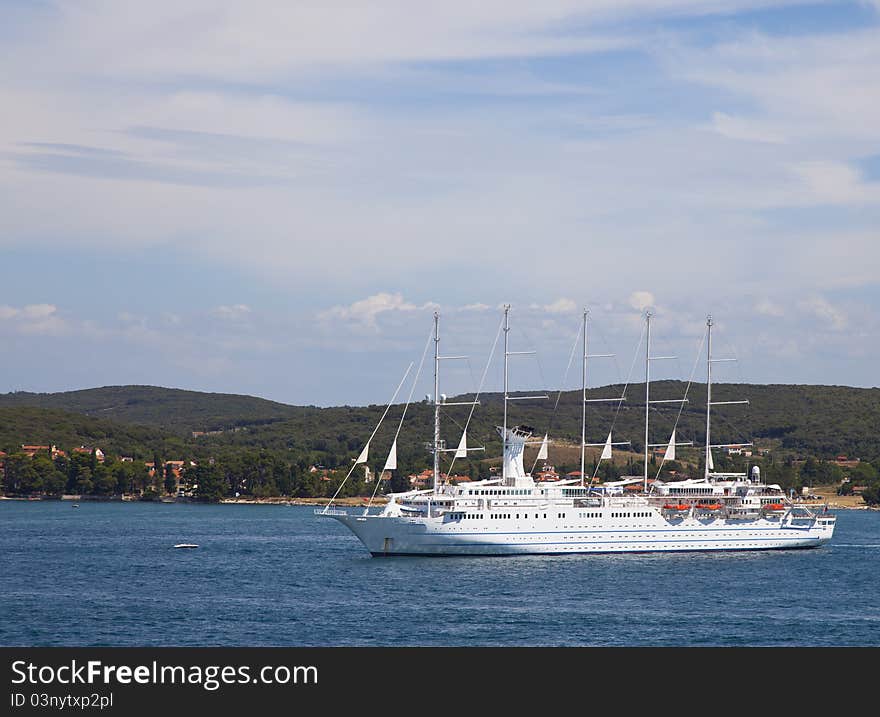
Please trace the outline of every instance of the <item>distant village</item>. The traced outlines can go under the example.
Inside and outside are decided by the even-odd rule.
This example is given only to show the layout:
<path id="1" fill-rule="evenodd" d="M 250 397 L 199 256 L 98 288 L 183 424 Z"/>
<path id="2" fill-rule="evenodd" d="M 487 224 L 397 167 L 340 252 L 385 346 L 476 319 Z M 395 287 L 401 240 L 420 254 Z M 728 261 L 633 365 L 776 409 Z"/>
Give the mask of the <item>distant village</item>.
<path id="1" fill-rule="evenodd" d="M 70 454 L 54 445 L 22 444 L 20 450 L 14 452 L 13 456 L 46 457 L 54 462 L 60 458 L 76 458 L 81 463 L 86 457 L 94 461 L 93 465 L 116 464 L 130 464 L 146 479 L 138 486 L 130 486 L 134 498 L 159 485 L 166 495 L 181 498 L 190 498 L 196 495 L 198 484 L 188 478 L 189 469 L 195 468 L 199 465 L 195 460 L 175 459 L 164 460 L 157 466 L 155 461 L 145 461 L 141 464 L 130 456 L 115 456 L 109 458 L 99 446 L 82 445 L 71 449 Z M 576 470 L 567 472 L 559 471 L 552 463 L 543 463 L 533 474 L 536 482 L 552 482 L 562 480 L 579 480 L 582 472 Z M 433 469 L 427 469 L 404 476 L 410 489 L 419 490 L 430 489 L 433 485 Z M 320 483 L 331 483 L 339 478 L 339 468 L 331 469 L 321 465 L 310 465 L 306 472 Z M 770 449 L 739 445 L 732 445 L 722 449 L 727 455 L 747 457 L 768 455 Z M 860 458 L 851 458 L 845 455 L 839 455 L 833 460 L 827 462 L 845 470 L 858 468 L 861 463 Z M 465 474 L 449 474 L 441 472 L 440 478 L 443 483 L 460 484 L 471 482 L 472 478 Z M 843 482 L 849 493 L 860 494 L 868 487 L 863 485 L 853 485 L 849 477 L 843 477 Z M 364 464 L 362 478 L 364 484 L 373 484 L 377 475 Z M 0 450 L 0 482 L 6 475 L 8 454 Z M 390 482 L 392 476 L 390 470 L 379 474 L 381 480 Z M 654 449 L 655 458 L 662 459 L 665 448 Z M 489 475 L 496 475 L 500 469 L 497 465 L 489 468 Z M 683 472 L 680 476 L 674 469 L 668 472 L 673 477 L 688 477 Z M 212 457 L 205 464 L 213 466 L 215 461 Z M 602 482 L 598 477 L 592 482 Z M 620 476 L 629 479 L 635 476 Z"/>
<path id="2" fill-rule="evenodd" d="M 183 496 L 191 495 L 196 486 L 190 485 L 186 480 L 186 469 L 197 465 L 196 461 L 176 460 L 167 460 L 160 464 L 159 480 L 163 480 L 169 476 L 173 477 L 176 487 L 174 492 L 178 495 Z M 68 453 L 54 445 L 22 444 L 19 453 L 27 457 L 45 456 L 54 461 L 59 458 L 68 458 Z M 79 456 L 93 456 L 97 464 L 105 464 L 108 455 L 99 447 L 91 447 L 82 445 L 72 449 L 71 454 Z M 144 462 L 143 464 L 151 481 L 157 479 L 157 468 L 154 462 Z M 0 481 L 5 477 L 7 453 L 0 450 Z M 119 456 L 114 459 L 121 463 L 135 463 L 135 458 L 128 456 Z"/>

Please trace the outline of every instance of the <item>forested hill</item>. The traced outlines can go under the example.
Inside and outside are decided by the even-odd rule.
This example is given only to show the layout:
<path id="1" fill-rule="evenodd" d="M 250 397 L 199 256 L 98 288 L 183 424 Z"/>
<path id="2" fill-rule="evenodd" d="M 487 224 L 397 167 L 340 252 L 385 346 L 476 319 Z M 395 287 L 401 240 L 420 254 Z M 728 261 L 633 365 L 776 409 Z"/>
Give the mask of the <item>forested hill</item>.
<path id="1" fill-rule="evenodd" d="M 193 431 L 207 431 L 228 429 L 238 426 L 255 425 L 298 416 L 310 410 L 250 396 L 201 392 L 149 386 L 130 385 L 126 386 L 112 386 L 59 393 L 38 393 L 20 392 L 0 394 L 0 408 L 24 406 L 60 410 L 88 415 L 101 419 L 152 426 L 169 431 L 188 435 Z"/>
<path id="2" fill-rule="evenodd" d="M 49 446 L 54 445 L 66 450 L 79 446 L 99 447 L 110 455 L 151 457 L 153 452 L 176 453 L 186 448 L 185 442 L 181 437 L 170 434 L 158 428 L 96 418 L 67 411 L 26 406 L 0 407 L 0 449 L 12 454 L 24 444 Z"/>
<path id="3" fill-rule="evenodd" d="M 120 386 L 52 394 L 19 393 L 0 395 L 2 449 L 26 443 L 102 442 L 149 456 L 159 443 L 197 454 L 233 447 L 287 451 L 341 464 L 357 453 L 373 429 L 383 407 L 297 407 L 246 396 L 207 393 L 142 386 Z M 758 442 L 790 453 L 828 458 L 841 454 L 869 459 L 880 458 L 880 390 L 833 386 L 713 384 L 713 401 L 749 399 L 750 405 L 717 406 L 713 411 L 713 442 Z M 524 423 L 559 440 L 578 439 L 580 432 L 580 392 L 564 392 L 555 411 L 556 393 L 549 400 L 513 402 L 510 406 L 510 423 Z M 616 440 L 631 440 L 634 449 L 641 451 L 644 419 L 643 386 L 631 385 L 619 412 L 610 404 L 590 404 L 588 415 L 588 442 L 603 442 L 613 423 Z M 501 395 L 482 395 L 468 433 L 470 445 L 485 445 L 487 458 L 497 454 L 500 446 L 494 429 L 501 421 Z M 411 406 L 399 448 L 415 462 L 424 459 L 423 441 L 431 437 L 432 406 L 421 403 Z M 705 429 L 705 385 L 693 384 L 678 425 L 678 440 L 702 443 Z M 657 404 L 652 407 L 652 443 L 666 441 L 679 411 L 678 404 Z M 467 416 L 467 407 L 443 408 L 443 438 L 455 445 Z M 686 384 L 673 381 L 652 382 L 652 399 L 682 398 Z M 395 407 L 374 442 L 375 451 L 389 443 L 402 407 Z M 590 390 L 590 397 L 619 396 L 623 387 L 611 386 Z M 209 433 L 194 438 L 192 431 Z"/>

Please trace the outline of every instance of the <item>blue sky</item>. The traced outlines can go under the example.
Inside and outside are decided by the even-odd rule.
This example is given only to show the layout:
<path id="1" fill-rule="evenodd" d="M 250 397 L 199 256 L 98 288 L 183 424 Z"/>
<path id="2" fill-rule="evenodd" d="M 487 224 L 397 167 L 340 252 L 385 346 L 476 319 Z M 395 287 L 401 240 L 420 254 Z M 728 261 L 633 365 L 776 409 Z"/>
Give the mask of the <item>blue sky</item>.
<path id="1" fill-rule="evenodd" d="M 682 357 L 662 370 L 687 378 L 707 312 L 717 318 L 719 349 L 742 359 L 726 378 L 758 382 L 876 385 L 880 330 L 880 3 L 653 0 L 320 3 L 92 0 L 76 3 L 16 0 L 0 5 L 0 234 L 4 270 L 0 290 L 0 329 L 4 334 L 0 390 L 54 391 L 128 382 L 252 394 L 292 403 L 329 404 L 383 402 L 410 361 L 418 361 L 434 308 L 442 311 L 445 346 L 473 357 L 471 366 L 449 367 L 447 392 L 472 390 L 506 302 L 513 303 L 517 342 L 540 353 L 516 367 L 519 386 L 560 385 L 583 305 L 591 306 L 597 338 L 620 359 L 595 368 L 593 383 L 626 379 L 645 307 L 655 308 L 657 345 Z M 487 387 L 497 389 L 501 372 L 491 370 Z"/>

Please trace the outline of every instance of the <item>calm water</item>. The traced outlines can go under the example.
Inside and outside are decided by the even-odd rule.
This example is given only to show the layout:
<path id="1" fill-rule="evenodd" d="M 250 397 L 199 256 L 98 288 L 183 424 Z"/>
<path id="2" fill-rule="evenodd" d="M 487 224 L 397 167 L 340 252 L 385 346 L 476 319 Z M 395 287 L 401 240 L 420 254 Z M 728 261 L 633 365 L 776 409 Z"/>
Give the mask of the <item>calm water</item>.
<path id="1" fill-rule="evenodd" d="M 412 558 L 372 559 L 348 531 L 334 521 L 315 519 L 310 508 L 275 506 L 216 506 L 84 503 L 75 511 L 69 503 L 0 501 L 0 644 L 7 646 L 68 645 L 755 645 L 880 645 L 880 512 L 840 511 L 835 538 L 829 546 L 813 550 L 754 553 L 427 559 Z M 198 542 L 199 550 L 172 550 L 172 544 Z"/>

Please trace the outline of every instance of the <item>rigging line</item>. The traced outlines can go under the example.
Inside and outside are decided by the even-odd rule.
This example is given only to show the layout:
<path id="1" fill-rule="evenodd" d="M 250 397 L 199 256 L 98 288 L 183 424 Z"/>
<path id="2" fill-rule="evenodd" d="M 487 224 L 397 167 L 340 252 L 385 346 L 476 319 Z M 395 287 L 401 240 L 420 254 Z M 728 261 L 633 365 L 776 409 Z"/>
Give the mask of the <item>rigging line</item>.
<path id="1" fill-rule="evenodd" d="M 369 444 L 375 436 L 388 413 L 413 366 L 411 361 L 403 377 L 397 387 L 390 401 L 387 405 L 379 421 L 365 445 Z M 341 483 L 325 508 L 324 513 L 328 510 L 359 463 L 355 462 Z"/>
<path id="2" fill-rule="evenodd" d="M 477 405 L 492 359 L 496 350 L 497 346 L 504 324 L 504 319 L 502 318 L 500 323 L 482 375 L 478 388 L 465 425 L 463 433 L 466 433 Z M 452 469 L 456 460 L 454 453 L 446 475 L 452 475 Z"/>
<path id="3" fill-rule="evenodd" d="M 418 368 L 413 380 L 408 397 L 398 424 L 392 445 L 395 444 L 402 428 L 407 411 L 411 403 L 414 392 L 420 376 L 431 341 L 433 337 L 433 327 L 429 332 L 428 336 Z M 383 470 L 377 476 L 375 483 L 374 490 L 367 505 L 367 510 L 371 507 L 382 480 Z"/>
<path id="4" fill-rule="evenodd" d="M 684 393 L 683 399 L 688 399 L 688 394 L 694 379 L 699 362 L 702 356 L 702 352 L 708 333 L 708 326 L 702 336 L 701 341 L 696 354 L 691 374 Z M 686 404 L 686 400 L 683 400 L 680 405 L 673 428 L 672 434 L 674 437 L 678 425 Z M 666 461 L 665 453 L 655 476 L 655 482 L 658 478 Z"/>
<path id="5" fill-rule="evenodd" d="M 517 325 L 516 328 L 519 333 L 523 338 L 526 346 L 535 346 L 534 355 L 538 369 L 542 390 L 547 390 L 548 386 L 541 361 L 539 352 L 537 350 L 538 344 L 531 341 L 529 336 L 521 326 Z"/>
<path id="6" fill-rule="evenodd" d="M 618 401 L 611 426 L 612 433 L 616 424 L 628 387 L 632 380 L 632 376 L 639 353 L 639 350 L 646 332 L 646 323 L 642 328 L 638 343 L 634 352 L 629 373 L 625 384 L 621 393 L 621 397 Z M 596 464 L 593 475 L 588 486 L 588 490 L 592 485 L 596 478 L 601 464 L 601 459 L 596 462 Z"/>
<path id="7" fill-rule="evenodd" d="M 548 422 L 547 435 L 551 432 L 553 426 L 553 422 L 556 416 L 558 407 L 562 393 L 566 384 L 568 375 L 572 365 L 576 349 L 577 351 L 578 341 L 581 336 L 582 327 L 579 322 L 578 328 L 569 357 L 567 366 L 564 373 L 561 385 L 556 398 L 551 416 Z M 538 461 L 537 453 L 530 473 L 534 473 Z"/>
<path id="8" fill-rule="evenodd" d="M 616 354 L 611 349 L 611 345 L 606 336 L 602 330 L 600 325 L 596 324 L 592 329 L 594 333 L 598 333 L 601 345 L 604 346 L 607 351 L 614 354 L 612 357 L 619 384 L 623 384 L 619 361 Z"/>

